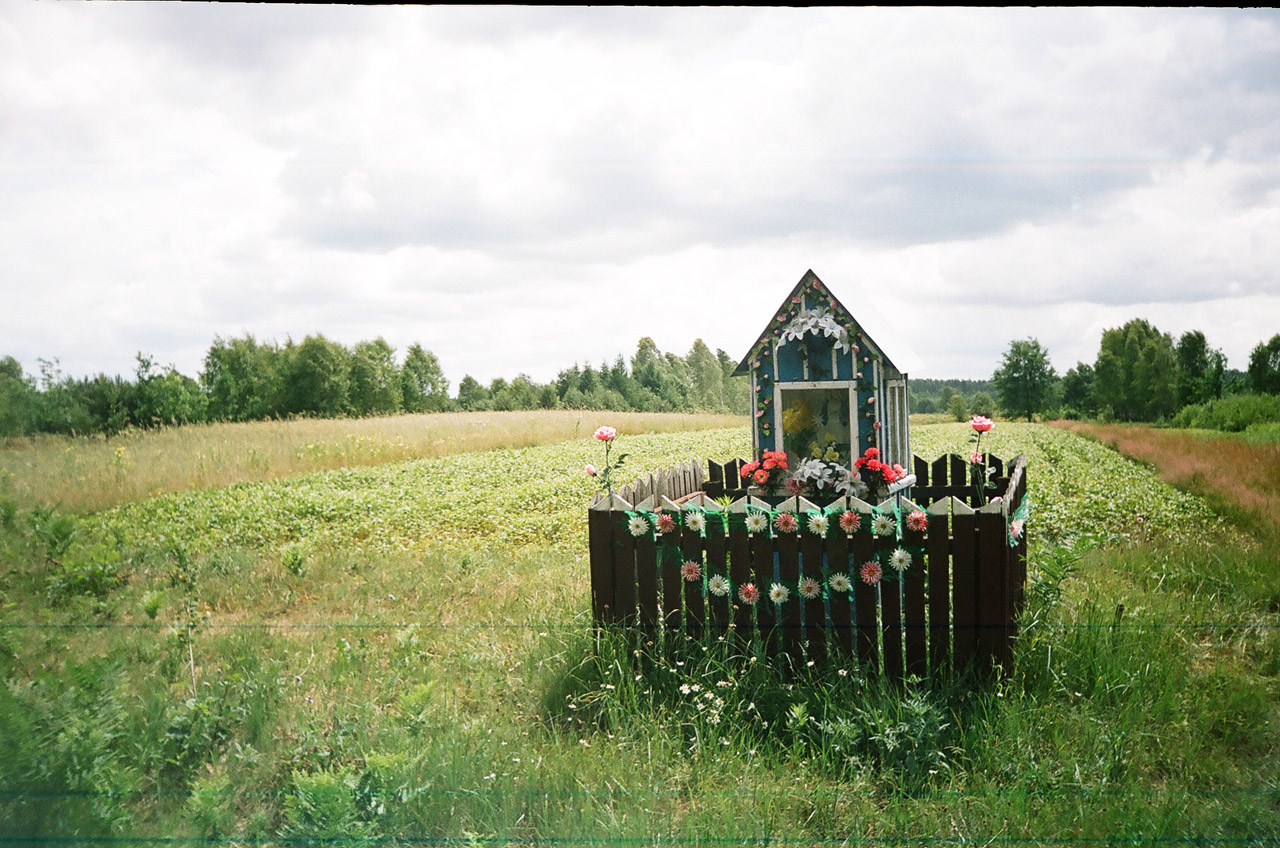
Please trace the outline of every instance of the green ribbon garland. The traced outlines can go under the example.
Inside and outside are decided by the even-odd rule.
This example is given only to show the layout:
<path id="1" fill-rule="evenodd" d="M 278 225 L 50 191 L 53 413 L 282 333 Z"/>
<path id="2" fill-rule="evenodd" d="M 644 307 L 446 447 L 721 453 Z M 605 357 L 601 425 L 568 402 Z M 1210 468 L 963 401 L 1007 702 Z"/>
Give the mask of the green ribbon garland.
<path id="1" fill-rule="evenodd" d="M 1025 526 L 1029 518 L 1032 506 L 1030 495 L 1024 495 L 1020 505 L 1008 516 L 1007 529 L 1008 543 L 1010 547 L 1016 547 L 1021 538 L 1025 533 Z M 1016 521 L 1020 522 L 1022 530 L 1015 535 L 1012 524 Z"/>

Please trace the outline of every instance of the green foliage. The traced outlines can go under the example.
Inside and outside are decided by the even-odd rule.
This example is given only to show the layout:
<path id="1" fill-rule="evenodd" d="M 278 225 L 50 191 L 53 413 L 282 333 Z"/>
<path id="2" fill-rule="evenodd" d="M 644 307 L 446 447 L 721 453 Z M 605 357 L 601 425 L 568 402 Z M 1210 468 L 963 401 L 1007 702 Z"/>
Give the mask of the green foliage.
<path id="1" fill-rule="evenodd" d="M 1197 330 L 1184 333 L 1179 339 L 1176 350 L 1177 364 L 1177 402 L 1180 407 L 1207 402 L 1222 395 L 1224 384 L 1226 358 L 1220 350 L 1210 349 L 1203 333 Z"/>
<path id="2" fill-rule="evenodd" d="M 1099 407 L 1109 408 L 1117 419 L 1124 421 L 1153 421 L 1169 417 L 1177 408 L 1176 380 L 1177 368 L 1172 338 L 1144 320 L 1135 318 L 1122 327 L 1104 331 L 1097 360 L 1094 367 L 1096 397 Z"/>
<path id="3" fill-rule="evenodd" d="M 450 406 L 448 391 L 449 384 L 435 355 L 415 342 L 407 351 L 402 371 L 402 388 L 405 410 L 409 412 L 437 412 L 447 410 Z"/>
<path id="4" fill-rule="evenodd" d="M 359 778 L 348 769 L 333 771 L 323 770 L 311 773 L 294 772 L 291 791 L 284 803 L 285 825 L 279 835 L 294 838 L 321 839 L 356 839 L 376 836 L 373 824 L 364 820 L 356 801 Z"/>
<path id="5" fill-rule="evenodd" d="M 1256 393 L 1276 395 L 1280 393 L 1280 334 L 1276 334 L 1267 342 L 1256 345 L 1251 352 L 1248 369 L 1248 383 L 1251 390 Z"/>
<path id="6" fill-rule="evenodd" d="M 1217 430 L 1231 432 L 1242 432 L 1252 427 L 1280 422 L 1280 396 L 1272 395 L 1244 394 L 1225 397 L 1202 404 L 1187 406 L 1174 416 L 1171 423 L 1176 427 Z"/>
<path id="7" fill-rule="evenodd" d="M 351 406 L 351 357 L 345 347 L 320 335 L 306 337 L 301 345 L 288 350 L 285 390 L 286 409 L 289 413 L 327 417 L 339 417 L 347 414 Z"/>
<path id="8" fill-rule="evenodd" d="M 970 417 L 969 408 L 963 396 L 959 394 L 954 394 L 950 396 L 947 405 L 947 413 L 951 416 L 954 421 L 959 422 L 967 421 Z"/>
<path id="9" fill-rule="evenodd" d="M 1090 417 L 1098 412 L 1094 371 L 1092 366 L 1086 363 L 1079 362 L 1064 375 L 1061 382 L 1063 411 L 1065 417 L 1072 418 Z"/>
<path id="10" fill-rule="evenodd" d="M 1049 360 L 1048 353 L 1035 339 L 1011 341 L 1000 366 L 992 377 L 999 396 L 1001 408 L 1012 414 L 1025 416 L 1028 422 L 1033 420 L 1033 416 L 1047 410 L 1051 404 L 1057 380 L 1056 374 Z"/>
<path id="11" fill-rule="evenodd" d="M 380 337 L 372 341 L 358 342 L 352 352 L 351 361 L 350 412 L 358 416 L 392 414 L 403 409 L 404 389 L 401 371 L 394 359 L 394 349 Z"/>
<path id="12" fill-rule="evenodd" d="M 125 564 L 118 545 L 103 541 L 98 541 L 88 545 L 79 545 L 69 549 L 55 561 L 47 579 L 47 591 L 52 603 L 61 603 L 72 597 L 84 595 L 100 599 L 105 597 L 124 581 Z"/>
<path id="13" fill-rule="evenodd" d="M 208 395 L 208 413 L 211 420 L 244 421 L 272 418 L 284 414 L 284 353 L 273 344 L 259 344 L 250 334 L 242 338 L 224 339 L 217 336 L 206 355 L 200 380 Z"/>

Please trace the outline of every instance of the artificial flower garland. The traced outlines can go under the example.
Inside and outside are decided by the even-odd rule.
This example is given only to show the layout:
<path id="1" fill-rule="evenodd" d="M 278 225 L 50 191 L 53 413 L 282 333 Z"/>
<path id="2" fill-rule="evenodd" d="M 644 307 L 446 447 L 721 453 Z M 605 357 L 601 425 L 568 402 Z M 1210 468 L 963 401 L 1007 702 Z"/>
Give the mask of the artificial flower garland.
<path id="1" fill-rule="evenodd" d="M 904 580 L 914 566 L 923 565 L 924 547 L 906 537 L 904 532 L 923 533 L 928 527 L 928 515 L 917 508 L 905 513 L 898 502 L 890 508 L 871 507 L 871 520 L 865 523 L 861 514 L 837 504 L 800 513 L 750 503 L 745 513 L 728 513 L 687 506 L 678 518 L 671 512 L 639 510 L 626 511 L 628 532 L 634 537 L 650 539 L 658 544 L 658 565 L 675 564 L 684 583 L 700 585 L 704 597 L 726 598 L 735 595 L 741 603 L 752 606 L 764 600 L 779 607 L 793 600 L 820 600 L 834 593 L 849 593 L 857 581 L 869 586 Z M 808 534 L 826 539 L 836 530 L 850 537 L 860 531 L 871 533 L 875 541 L 872 558 L 845 571 L 831 571 L 824 555 L 820 581 L 815 573 L 802 575 L 795 582 L 771 581 L 767 592 L 761 590 L 752 579 L 735 587 L 728 574 L 713 571 L 711 565 L 686 558 L 681 551 L 678 532 L 682 527 L 705 538 L 708 526 L 714 523 L 724 532 L 737 525 L 751 534 L 767 534 L 772 538 Z"/>

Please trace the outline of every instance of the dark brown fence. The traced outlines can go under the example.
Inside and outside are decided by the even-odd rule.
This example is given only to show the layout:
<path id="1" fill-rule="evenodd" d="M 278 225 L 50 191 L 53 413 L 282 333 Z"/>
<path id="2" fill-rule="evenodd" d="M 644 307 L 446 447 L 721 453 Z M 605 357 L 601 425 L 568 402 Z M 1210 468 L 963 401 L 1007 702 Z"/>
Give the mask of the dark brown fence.
<path id="1" fill-rule="evenodd" d="M 910 495 L 874 505 L 849 497 L 819 504 L 795 497 L 778 504 L 739 492 L 733 463 L 710 467 L 705 481 L 696 462 L 594 499 L 589 511 L 592 602 L 597 623 L 637 628 L 661 639 L 681 633 L 697 638 L 722 636 L 759 641 L 769 653 L 821 660 L 834 653 L 855 656 L 868 673 L 882 673 L 893 680 L 944 675 L 960 669 L 1009 669 L 1026 579 L 1026 461 L 1021 455 L 1008 464 L 991 457 L 1000 496 L 974 510 L 965 461 L 951 456 L 930 464 L 915 458 L 916 483 Z M 714 492 L 742 496 L 723 506 L 713 499 Z"/>

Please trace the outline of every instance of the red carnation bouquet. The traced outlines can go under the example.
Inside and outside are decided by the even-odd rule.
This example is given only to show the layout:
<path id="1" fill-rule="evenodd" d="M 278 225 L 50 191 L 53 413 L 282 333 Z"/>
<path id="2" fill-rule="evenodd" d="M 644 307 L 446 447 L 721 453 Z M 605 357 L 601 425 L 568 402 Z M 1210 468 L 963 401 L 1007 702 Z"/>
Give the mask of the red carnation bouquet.
<path id="1" fill-rule="evenodd" d="M 877 497 L 883 496 L 887 497 L 887 487 L 905 476 L 907 472 L 900 464 L 889 464 L 879 460 L 880 453 L 877 448 L 871 447 L 866 450 L 863 456 L 859 457 L 854 463 L 855 469 L 862 473 L 863 481 L 871 492 Z"/>
<path id="2" fill-rule="evenodd" d="M 759 486 L 764 489 L 777 488 L 789 469 L 785 451 L 775 451 L 765 450 L 762 454 L 762 459 L 743 466 L 741 470 L 741 475 L 745 482 Z"/>

